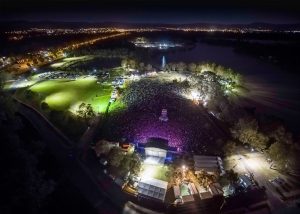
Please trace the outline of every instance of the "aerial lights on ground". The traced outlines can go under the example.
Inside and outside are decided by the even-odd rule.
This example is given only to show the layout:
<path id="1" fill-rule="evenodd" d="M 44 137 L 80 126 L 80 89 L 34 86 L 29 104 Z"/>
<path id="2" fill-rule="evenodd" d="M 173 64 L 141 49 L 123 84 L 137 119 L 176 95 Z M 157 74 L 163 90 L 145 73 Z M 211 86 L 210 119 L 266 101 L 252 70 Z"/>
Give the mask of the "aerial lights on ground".
<path id="1" fill-rule="evenodd" d="M 193 90 L 192 89 L 191 94 L 190 96 L 194 103 L 198 105 L 200 100 L 200 95 L 199 91 L 195 90 Z"/>
<path id="2" fill-rule="evenodd" d="M 189 169 L 188 168 L 186 165 L 182 165 L 182 167 L 181 167 L 183 172 L 184 172 Z"/>
<path id="3" fill-rule="evenodd" d="M 129 78 L 131 80 L 135 81 L 140 79 L 140 75 L 135 74 L 131 74 Z"/>
<path id="4" fill-rule="evenodd" d="M 191 93 L 191 98 L 194 100 L 199 100 L 200 98 L 200 93 L 198 91 L 194 90 L 192 90 Z"/>
<path id="5" fill-rule="evenodd" d="M 29 80 L 25 78 L 21 78 L 21 79 L 15 81 L 11 83 L 11 85 L 7 88 L 12 89 L 23 88 L 31 86 L 36 83 L 36 80 Z"/>
<path id="6" fill-rule="evenodd" d="M 245 159 L 245 162 L 247 166 L 253 170 L 257 169 L 261 164 L 260 160 L 259 159 L 249 158 L 250 159 Z"/>
<path id="7" fill-rule="evenodd" d="M 153 167 L 149 167 L 145 166 L 145 169 L 141 172 L 140 176 L 142 179 L 146 179 L 150 177 L 154 174 L 155 170 Z"/>
<path id="8" fill-rule="evenodd" d="M 207 106 L 210 99 L 208 95 L 207 94 L 204 98 L 203 94 L 202 96 L 199 91 L 195 89 L 193 89 L 190 94 L 185 94 L 185 97 L 194 101 L 194 103 L 198 105 L 201 101 L 204 107 L 206 107 Z"/>

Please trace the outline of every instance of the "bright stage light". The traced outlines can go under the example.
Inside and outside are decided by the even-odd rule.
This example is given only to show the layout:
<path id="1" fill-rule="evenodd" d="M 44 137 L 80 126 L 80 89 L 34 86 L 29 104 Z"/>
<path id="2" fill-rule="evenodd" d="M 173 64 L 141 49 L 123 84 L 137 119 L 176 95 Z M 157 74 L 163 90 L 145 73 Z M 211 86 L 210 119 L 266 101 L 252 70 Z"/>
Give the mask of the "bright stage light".
<path id="1" fill-rule="evenodd" d="M 200 95 L 198 91 L 193 90 L 191 93 L 192 99 L 199 99 L 199 97 Z"/>
<path id="2" fill-rule="evenodd" d="M 143 180 L 144 179 L 151 177 L 154 173 L 155 172 L 153 167 L 145 167 L 145 168 L 142 172 L 140 176 Z"/>
<path id="3" fill-rule="evenodd" d="M 246 159 L 246 161 L 245 159 L 246 163 L 250 168 L 254 170 L 257 169 L 260 164 L 261 163 L 257 160 L 253 159 Z"/>

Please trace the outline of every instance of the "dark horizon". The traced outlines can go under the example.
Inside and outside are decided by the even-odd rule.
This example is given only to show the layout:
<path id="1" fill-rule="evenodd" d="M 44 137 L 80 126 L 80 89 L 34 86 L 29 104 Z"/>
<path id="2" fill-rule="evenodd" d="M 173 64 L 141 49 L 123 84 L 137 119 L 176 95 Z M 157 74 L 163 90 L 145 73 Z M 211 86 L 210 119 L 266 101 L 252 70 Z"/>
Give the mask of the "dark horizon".
<path id="1" fill-rule="evenodd" d="M 55 1 L 45 0 L 42 2 L 35 0 L 4 0 L 0 12 L 0 21 L 22 20 L 31 21 L 42 21 L 46 20 L 51 21 L 82 22 L 118 22 L 141 23 L 167 23 L 174 24 L 197 23 L 243 24 L 247 24 L 255 22 L 260 22 L 276 24 L 292 24 L 300 22 L 300 10 L 295 1 L 291 0 L 281 1 L 277 0 L 273 1 L 269 0 L 263 2 L 255 0 L 239 2 L 241 1 L 231 0 L 226 2 L 215 0 L 207 2 L 194 2 L 191 0 L 187 0 L 180 2 L 173 2 L 169 0 L 162 1 L 136 0 L 130 0 L 126 1 L 116 0 L 108 1 L 84 0 L 69 0 Z"/>

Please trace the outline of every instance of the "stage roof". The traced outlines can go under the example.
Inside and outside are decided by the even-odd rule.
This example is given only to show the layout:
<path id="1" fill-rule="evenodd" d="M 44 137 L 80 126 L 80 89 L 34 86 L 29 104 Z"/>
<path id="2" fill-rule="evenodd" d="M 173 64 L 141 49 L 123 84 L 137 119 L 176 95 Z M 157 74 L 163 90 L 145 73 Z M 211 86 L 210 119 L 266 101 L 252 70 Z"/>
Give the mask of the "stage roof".
<path id="1" fill-rule="evenodd" d="M 147 141 L 146 146 L 145 144 L 145 148 L 150 147 L 158 148 L 166 150 L 168 150 L 168 140 L 161 138 L 149 138 Z"/>

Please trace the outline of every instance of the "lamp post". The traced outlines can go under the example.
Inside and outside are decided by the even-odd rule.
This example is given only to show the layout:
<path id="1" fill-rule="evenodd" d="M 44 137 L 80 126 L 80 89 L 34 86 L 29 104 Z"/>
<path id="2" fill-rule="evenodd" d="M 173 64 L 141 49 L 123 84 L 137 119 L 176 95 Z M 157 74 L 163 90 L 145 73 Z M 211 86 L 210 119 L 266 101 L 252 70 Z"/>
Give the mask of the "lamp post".
<path id="1" fill-rule="evenodd" d="M 187 167 L 184 165 L 183 164 L 181 168 L 182 168 L 183 181 L 185 179 L 186 175 Z"/>

